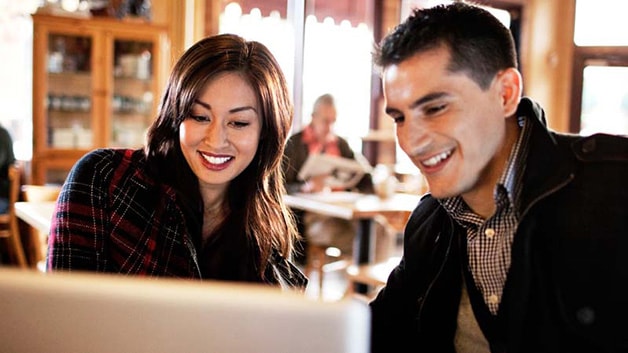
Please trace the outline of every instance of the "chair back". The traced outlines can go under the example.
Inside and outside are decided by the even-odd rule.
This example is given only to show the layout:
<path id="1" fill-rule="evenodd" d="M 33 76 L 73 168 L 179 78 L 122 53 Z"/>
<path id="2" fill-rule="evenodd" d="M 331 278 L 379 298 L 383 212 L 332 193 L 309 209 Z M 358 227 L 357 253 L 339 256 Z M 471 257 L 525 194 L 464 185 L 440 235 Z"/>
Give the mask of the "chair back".
<path id="1" fill-rule="evenodd" d="M 56 201 L 59 195 L 61 190 L 61 186 L 53 185 L 36 185 L 26 184 L 21 187 L 25 201 Z"/>
<path id="2" fill-rule="evenodd" d="M 18 201 L 21 181 L 21 169 L 18 164 L 13 164 L 8 169 L 9 191 L 8 196 L 8 208 L 6 213 L 0 215 L 0 238 L 6 238 L 7 252 L 13 263 L 21 267 L 28 267 L 28 263 L 24 251 L 19 230 L 19 226 L 15 209 L 15 203 Z"/>
<path id="3" fill-rule="evenodd" d="M 48 245 L 48 232 L 41 232 L 32 227 L 28 227 L 30 235 L 31 246 L 29 254 L 30 257 L 35 264 L 38 270 L 45 272 L 46 263 L 45 262 Z M 21 187 L 24 200 L 28 202 L 41 202 L 56 201 L 59 196 L 61 190 L 61 186 L 55 185 L 38 185 L 26 184 Z"/>

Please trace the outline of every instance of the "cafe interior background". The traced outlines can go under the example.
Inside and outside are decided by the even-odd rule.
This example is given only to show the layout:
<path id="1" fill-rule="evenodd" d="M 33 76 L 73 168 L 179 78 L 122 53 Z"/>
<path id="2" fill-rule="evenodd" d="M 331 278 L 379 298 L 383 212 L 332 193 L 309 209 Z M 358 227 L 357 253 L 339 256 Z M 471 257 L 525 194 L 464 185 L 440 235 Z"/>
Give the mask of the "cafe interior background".
<path id="1" fill-rule="evenodd" d="M 396 144 L 392 120 L 384 114 L 378 70 L 372 66 L 371 56 L 374 44 L 416 7 L 427 7 L 452 1 L 416 0 L 164 0 L 150 2 L 149 16 L 119 19 L 139 26 L 150 23 L 166 28 L 166 73 L 179 55 L 195 41 L 207 35 L 230 32 L 265 43 L 278 59 L 289 81 L 295 107 L 294 132 L 298 131 L 309 122 L 312 103 L 322 93 L 331 93 L 336 97 L 338 117 L 335 129 L 338 134 L 347 138 L 352 147 L 366 157 L 370 164 L 393 174 L 401 180 L 400 189 L 413 194 L 426 191 L 421 177 Z M 628 26 L 623 15 L 628 12 L 628 2 L 617 0 L 483 0 L 483 4 L 512 30 L 519 52 L 520 68 L 524 77 L 524 94 L 538 100 L 546 110 L 549 127 L 558 131 L 588 134 L 599 132 L 628 134 L 628 43 Z M 35 182 L 30 174 L 36 139 L 46 135 L 34 133 L 48 127 L 34 127 L 34 107 L 43 106 L 32 97 L 40 78 L 33 74 L 34 56 L 33 13 L 52 8 L 55 15 L 81 18 L 90 17 L 89 5 L 107 3 L 100 0 L 0 0 L 0 55 L 4 61 L 0 68 L 0 124 L 7 128 L 13 137 L 15 154 L 26 172 L 24 183 L 59 183 L 63 180 Z M 103 147 L 88 139 L 82 150 Z M 48 70 L 54 57 L 48 53 Z M 89 128 L 77 130 L 90 134 Z M 159 100 L 152 97 L 155 106 Z"/>
<path id="2" fill-rule="evenodd" d="M 417 0 L 188 0 L 151 1 L 150 22 L 161 24 L 168 28 L 170 63 L 195 40 L 209 34 L 231 32 L 265 43 L 277 57 L 291 85 L 296 114 L 293 131 L 297 131 L 307 124 L 313 100 L 320 94 L 329 92 L 336 96 L 338 108 L 337 133 L 347 138 L 354 149 L 363 153 L 373 165 L 384 164 L 403 175 L 414 175 L 416 171 L 395 144 L 393 123 L 382 111 L 382 99 L 378 74 L 371 61 L 372 45 L 409 13 L 412 7 L 426 7 L 451 1 Z M 628 2 L 612 0 L 502 0 L 481 2 L 491 7 L 496 15 L 513 30 L 518 45 L 521 69 L 524 77 L 524 94 L 534 97 L 545 107 L 550 126 L 556 130 L 589 134 L 597 131 L 628 134 L 628 88 L 624 83 L 628 81 L 628 32 L 623 14 L 628 10 Z M 32 158 L 33 134 L 33 69 L 33 26 L 31 16 L 40 6 L 51 4 L 78 13 L 96 0 L 0 0 L 0 52 L 4 62 L 0 67 L 0 123 L 12 133 L 16 157 L 27 165 Z"/>

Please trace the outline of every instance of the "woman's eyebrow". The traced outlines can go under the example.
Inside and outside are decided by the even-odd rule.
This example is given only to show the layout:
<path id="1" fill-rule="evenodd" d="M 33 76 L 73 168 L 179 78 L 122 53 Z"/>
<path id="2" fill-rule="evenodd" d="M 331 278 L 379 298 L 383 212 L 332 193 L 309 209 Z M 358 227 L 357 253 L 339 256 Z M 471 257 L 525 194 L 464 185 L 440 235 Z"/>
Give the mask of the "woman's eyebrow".
<path id="1" fill-rule="evenodd" d="M 241 106 L 243 107 L 238 107 L 230 109 L 229 112 L 232 113 L 236 113 L 242 111 L 251 110 L 255 112 L 256 113 L 258 113 L 256 108 L 252 106 Z M 209 110 L 211 110 L 211 105 L 208 103 L 203 102 L 197 99 L 194 102 Z"/>
<path id="2" fill-rule="evenodd" d="M 201 101 L 197 99 L 193 102 L 200 105 L 205 108 L 209 110 L 211 110 L 211 105 L 207 103 Z"/>
<path id="3" fill-rule="evenodd" d="M 251 106 L 244 106 L 235 108 L 229 110 L 230 113 L 234 113 L 242 111 L 251 110 L 256 113 L 257 113 L 257 109 Z"/>

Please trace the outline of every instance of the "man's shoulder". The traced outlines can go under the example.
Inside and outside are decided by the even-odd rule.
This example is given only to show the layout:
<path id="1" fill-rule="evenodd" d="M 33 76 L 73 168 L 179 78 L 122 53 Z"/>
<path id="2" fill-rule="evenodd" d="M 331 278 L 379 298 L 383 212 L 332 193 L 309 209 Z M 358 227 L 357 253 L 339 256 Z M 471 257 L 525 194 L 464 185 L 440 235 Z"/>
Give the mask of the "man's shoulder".
<path id="1" fill-rule="evenodd" d="M 446 216 L 447 214 L 445 210 L 442 206 L 440 202 L 429 193 L 426 193 L 421 197 L 419 202 L 415 209 L 414 209 L 410 218 L 412 222 L 416 222 L 423 223 L 428 219 L 432 217 L 437 215 Z"/>
<path id="2" fill-rule="evenodd" d="M 302 130 L 291 135 L 287 140 L 287 146 L 298 145 L 304 144 L 303 143 L 303 139 L 304 131 Z"/>
<path id="3" fill-rule="evenodd" d="M 628 136 L 606 134 L 604 133 L 599 133 L 577 139 L 575 139 L 571 145 L 573 151 L 577 158 L 582 161 L 621 161 L 628 162 Z"/>

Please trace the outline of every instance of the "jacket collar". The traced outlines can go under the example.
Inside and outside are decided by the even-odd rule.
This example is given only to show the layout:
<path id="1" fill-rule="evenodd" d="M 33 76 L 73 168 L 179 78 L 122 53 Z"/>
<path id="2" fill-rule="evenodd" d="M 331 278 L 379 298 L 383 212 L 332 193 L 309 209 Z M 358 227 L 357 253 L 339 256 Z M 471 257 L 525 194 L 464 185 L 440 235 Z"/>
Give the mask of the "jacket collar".
<path id="1" fill-rule="evenodd" d="M 544 111 L 539 104 L 528 98 L 522 98 L 517 110 L 517 116 L 524 116 L 532 126 L 532 131 L 530 137 L 523 178 L 524 187 L 521 196 L 521 213 L 520 217 L 524 217 L 529 208 L 541 198 L 559 189 L 566 184 L 573 178 L 574 163 L 573 158 L 565 157 L 570 155 L 569 146 L 560 146 L 556 138 L 556 134 L 548 129 Z"/>

